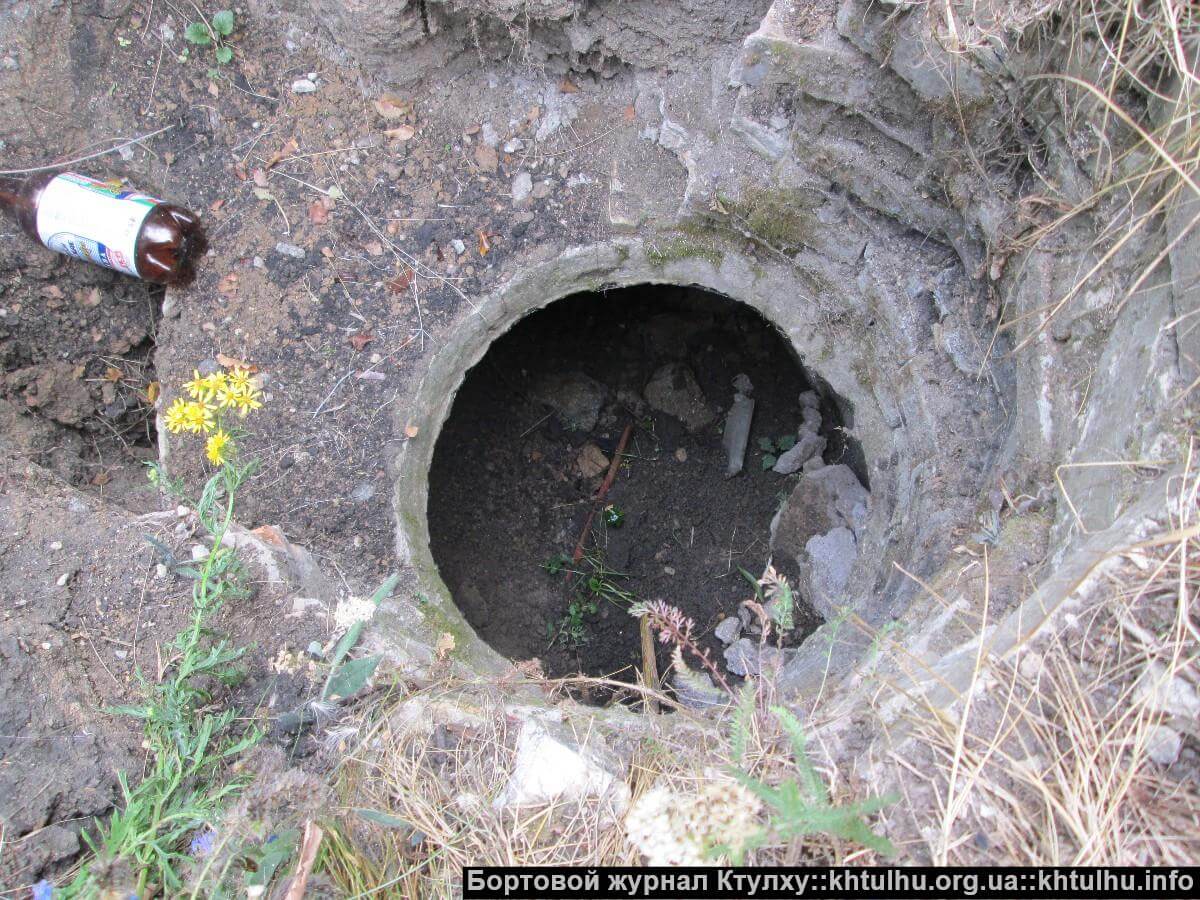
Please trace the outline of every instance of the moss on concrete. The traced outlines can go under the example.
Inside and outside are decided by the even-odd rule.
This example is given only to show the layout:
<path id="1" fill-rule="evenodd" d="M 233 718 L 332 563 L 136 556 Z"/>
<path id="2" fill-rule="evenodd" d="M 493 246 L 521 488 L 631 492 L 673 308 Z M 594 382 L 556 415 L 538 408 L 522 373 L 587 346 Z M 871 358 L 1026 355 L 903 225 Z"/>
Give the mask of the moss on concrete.
<path id="1" fill-rule="evenodd" d="M 715 268 L 719 268 L 724 258 L 724 253 L 710 235 L 701 236 L 682 231 L 672 236 L 654 240 L 647 243 L 645 251 L 648 261 L 654 266 L 660 268 L 672 262 L 689 258 L 700 258 L 706 260 Z"/>
<path id="2" fill-rule="evenodd" d="M 741 200 L 725 202 L 731 214 L 751 237 L 777 250 L 789 251 L 811 244 L 820 225 L 815 219 L 814 211 L 821 201 L 820 197 L 804 188 L 753 188 L 743 191 Z"/>

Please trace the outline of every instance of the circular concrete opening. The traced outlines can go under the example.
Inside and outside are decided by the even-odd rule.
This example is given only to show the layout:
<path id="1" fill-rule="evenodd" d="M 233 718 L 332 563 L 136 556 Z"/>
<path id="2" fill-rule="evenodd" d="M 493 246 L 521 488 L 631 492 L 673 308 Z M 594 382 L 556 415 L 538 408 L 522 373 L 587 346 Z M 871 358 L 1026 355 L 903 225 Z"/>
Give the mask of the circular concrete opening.
<path id="1" fill-rule="evenodd" d="M 429 475 L 428 522 L 432 555 L 455 602 L 477 634 L 501 654 L 517 660 L 538 657 L 549 674 L 588 673 L 632 680 L 641 658 L 638 622 L 627 611 L 638 600 L 665 600 L 694 619 L 702 643 L 719 662 L 729 646 L 732 628 L 756 640 L 754 619 L 741 604 L 755 595 L 741 569 L 758 578 L 769 562 L 794 579 L 795 558 L 785 553 L 772 560 L 773 521 L 801 476 L 827 464 L 845 463 L 866 481 L 859 451 L 843 437 L 843 405 L 805 370 L 789 342 L 752 307 L 700 288 L 647 284 L 615 290 L 574 294 L 530 314 L 497 339 L 465 377 L 436 445 Z M 795 646 L 821 621 L 804 598 L 797 598 L 794 627 L 782 635 L 782 647 Z M 605 498 L 596 500 L 626 430 L 630 434 Z M 666 672 L 671 660 L 660 650 L 659 671 Z"/>

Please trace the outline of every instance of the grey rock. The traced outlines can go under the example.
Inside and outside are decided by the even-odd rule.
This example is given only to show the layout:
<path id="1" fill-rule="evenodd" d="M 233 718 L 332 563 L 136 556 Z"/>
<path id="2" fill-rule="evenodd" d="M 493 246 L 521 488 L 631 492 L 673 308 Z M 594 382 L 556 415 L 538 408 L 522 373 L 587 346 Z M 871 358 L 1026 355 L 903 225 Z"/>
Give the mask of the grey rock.
<path id="1" fill-rule="evenodd" d="M 499 136 L 491 122 L 486 121 L 482 124 L 481 131 L 481 139 L 483 143 L 492 148 L 496 147 L 500 140 Z M 506 152 L 514 152 L 508 150 L 506 144 L 505 148 Z"/>
<path id="2" fill-rule="evenodd" d="M 532 190 L 532 176 L 527 172 L 522 172 L 514 177 L 511 187 L 511 195 L 514 204 L 521 204 L 528 198 Z"/>
<path id="3" fill-rule="evenodd" d="M 810 459 L 824 452 L 827 440 L 822 436 L 806 432 L 794 446 L 780 455 L 772 470 L 779 474 L 788 475 L 797 472 Z"/>
<path id="4" fill-rule="evenodd" d="M 578 371 L 548 376 L 536 385 L 532 393 L 534 399 L 552 408 L 564 426 L 570 429 L 587 432 L 595 429 L 608 389 L 601 383 Z"/>
<path id="5" fill-rule="evenodd" d="M 451 245 L 455 253 L 460 256 L 466 252 L 466 244 L 460 239 L 456 239 L 451 240 Z"/>
<path id="6" fill-rule="evenodd" d="M 746 449 L 749 437 L 756 402 L 739 392 L 735 396 L 726 420 L 722 440 L 727 456 L 726 476 L 731 477 L 741 472 L 744 466 Z"/>
<path id="7" fill-rule="evenodd" d="M 775 669 L 786 661 L 787 654 L 772 646 L 762 646 L 756 641 L 743 637 L 727 648 L 724 653 L 726 664 L 730 671 L 741 676 L 753 676 L 761 674 L 763 669 Z"/>
<path id="8" fill-rule="evenodd" d="M 698 431 L 714 421 L 714 414 L 707 402 L 690 368 L 678 363 L 672 363 L 659 368 L 654 374 L 643 392 L 646 400 L 652 408 L 670 415 L 681 421 L 690 432 Z"/>
<path id="9" fill-rule="evenodd" d="M 821 423 L 821 415 L 819 409 L 815 407 L 807 406 L 802 408 L 802 419 L 801 432 L 818 433 Z"/>
<path id="10" fill-rule="evenodd" d="M 512 138 L 505 143 L 502 150 L 506 153 L 517 153 L 524 149 L 525 143 L 521 138 Z"/>
<path id="11" fill-rule="evenodd" d="M 802 409 L 810 408 L 813 409 L 819 409 L 819 398 L 815 391 L 810 390 L 804 392 L 799 395 L 799 403 Z"/>
<path id="12" fill-rule="evenodd" d="M 284 242 L 278 242 L 275 247 L 277 253 L 297 259 L 304 259 L 306 254 L 304 249 L 296 245 Z"/>
<path id="13" fill-rule="evenodd" d="M 350 498 L 357 502 L 365 502 L 371 498 L 375 492 L 375 484 L 369 481 L 364 481 L 357 485 L 350 493 Z"/>
<path id="14" fill-rule="evenodd" d="M 301 78 L 293 81 L 291 87 L 292 92 L 296 94 L 309 94 L 315 92 L 317 87 L 314 81 L 308 78 Z"/>
<path id="15" fill-rule="evenodd" d="M 811 586 L 812 600 L 826 610 L 843 605 L 845 589 L 858 556 L 858 548 L 853 534 L 847 527 L 838 527 L 823 535 L 812 537 L 805 545 L 811 569 Z"/>
<path id="16" fill-rule="evenodd" d="M 739 638 L 742 628 L 741 620 L 736 616 L 732 616 L 724 619 L 718 624 L 714 631 L 714 636 L 723 643 L 727 645 L 731 644 Z"/>
<path id="17" fill-rule="evenodd" d="M 545 803 L 560 799 L 571 801 L 598 798 L 611 802 L 618 813 L 623 812 L 630 798 L 630 787 L 624 780 L 624 766 L 598 733 L 593 731 L 582 737 L 561 724 L 528 719 L 523 725 L 517 739 L 515 757 L 508 781 L 493 803 L 495 809 Z"/>
<path id="18" fill-rule="evenodd" d="M 1180 754 L 1182 746 L 1182 739 L 1179 733 L 1166 725 L 1156 725 L 1150 734 L 1147 743 L 1147 752 L 1151 759 L 1160 765 L 1169 766 L 1176 762 Z"/>
<path id="19" fill-rule="evenodd" d="M 726 704 L 729 699 L 728 695 L 713 683 L 711 676 L 702 672 L 690 671 L 686 673 L 674 672 L 671 679 L 671 685 L 675 692 L 676 700 L 683 706 L 694 709 L 706 709 Z"/>
<path id="20" fill-rule="evenodd" d="M 821 455 L 816 455 L 803 464 L 802 470 L 806 475 L 825 467 L 825 463 Z"/>
<path id="21" fill-rule="evenodd" d="M 753 391 L 753 385 L 749 377 L 743 373 L 739 373 L 733 380 L 732 384 L 736 391 L 749 396 Z"/>

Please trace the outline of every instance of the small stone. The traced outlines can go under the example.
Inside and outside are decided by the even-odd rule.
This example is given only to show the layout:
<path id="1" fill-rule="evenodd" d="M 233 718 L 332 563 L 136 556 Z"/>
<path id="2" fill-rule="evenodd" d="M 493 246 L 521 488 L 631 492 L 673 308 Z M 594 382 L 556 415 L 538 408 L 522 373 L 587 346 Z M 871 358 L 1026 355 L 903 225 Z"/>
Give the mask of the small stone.
<path id="1" fill-rule="evenodd" d="M 806 432 L 816 433 L 820 430 L 821 420 L 821 416 L 819 410 L 813 407 L 804 407 L 802 410 L 802 418 L 801 433 Z"/>
<path id="2" fill-rule="evenodd" d="M 45 641 L 40 644 L 42 650 L 48 651 L 52 649 L 51 642 Z"/>
<path id="3" fill-rule="evenodd" d="M 607 395 L 607 390 L 604 385 L 580 371 L 545 376 L 536 386 L 532 393 L 533 398 L 554 410 L 565 427 L 584 432 L 590 432 L 597 424 L 600 412 Z"/>
<path id="4" fill-rule="evenodd" d="M 553 182 L 549 180 L 544 180 L 539 182 L 532 188 L 532 196 L 536 199 L 543 199 L 551 194 L 553 187 Z"/>
<path id="5" fill-rule="evenodd" d="M 359 484 L 350 492 L 350 499 L 356 502 L 366 502 L 375 494 L 375 486 L 373 482 L 366 481 Z"/>
<path id="6" fill-rule="evenodd" d="M 49 549 L 52 551 L 60 551 L 63 547 L 63 543 L 60 541 L 54 541 L 49 544 Z"/>
<path id="7" fill-rule="evenodd" d="M 732 384 L 736 391 L 746 395 L 752 394 L 753 389 L 753 385 L 749 377 L 743 373 L 739 373 L 733 380 Z"/>
<path id="8" fill-rule="evenodd" d="M 309 77 L 293 80 L 291 87 L 292 92 L 298 94 L 309 94 L 315 92 L 317 88 L 316 83 Z"/>
<path id="9" fill-rule="evenodd" d="M 1022 677 L 1030 681 L 1036 681 L 1044 666 L 1044 660 L 1043 655 L 1034 650 L 1030 650 L 1023 654 L 1018 665 L 1018 670 Z"/>
<path id="10" fill-rule="evenodd" d="M 480 133 L 482 142 L 489 147 L 495 148 L 499 142 L 499 136 L 492 124 L 489 122 L 483 122 Z"/>
<path id="11" fill-rule="evenodd" d="M 524 149 L 525 145 L 524 141 L 519 138 L 512 138 L 503 145 L 503 151 L 506 153 L 517 153 Z"/>
<path id="12" fill-rule="evenodd" d="M 306 649 L 306 653 L 315 660 L 323 659 L 324 653 L 323 645 L 318 641 L 312 641 Z"/>
<path id="13" fill-rule="evenodd" d="M 200 544 L 194 544 L 191 549 L 191 557 L 193 561 L 201 561 L 207 559 L 210 552 L 208 548 Z"/>
<path id="14" fill-rule="evenodd" d="M 802 408 L 806 408 L 819 409 L 819 398 L 815 391 L 804 391 L 799 396 L 799 403 Z"/>
<path id="15" fill-rule="evenodd" d="M 596 444 L 589 442 L 581 447 L 576 458 L 576 463 L 581 474 L 586 478 L 596 477 L 609 469 L 610 460 Z"/>
<path id="16" fill-rule="evenodd" d="M 742 471 L 755 408 L 755 401 L 740 391 L 735 394 L 731 408 L 727 415 L 722 438 L 723 446 L 727 454 L 726 477 L 733 477 Z"/>
<path id="17" fill-rule="evenodd" d="M 284 242 L 278 242 L 275 247 L 276 252 L 297 259 L 304 259 L 306 254 L 304 249 L 296 245 Z"/>
<path id="18" fill-rule="evenodd" d="M 802 438 L 791 448 L 780 455 L 772 470 L 778 474 L 789 475 L 795 473 L 810 459 L 824 452 L 826 445 L 826 439 L 822 436 L 806 432 Z"/>
<path id="19" fill-rule="evenodd" d="M 676 574 L 676 570 L 670 566 L 664 566 L 663 569 L 664 573 L 669 576 L 673 576 Z"/>
<path id="20" fill-rule="evenodd" d="M 714 636 L 723 643 L 727 645 L 731 644 L 739 638 L 742 628 L 741 620 L 736 616 L 730 616 L 721 621 L 714 631 Z"/>
<path id="21" fill-rule="evenodd" d="M 1180 734 L 1166 725 L 1157 725 L 1151 732 L 1147 741 L 1147 753 L 1154 762 L 1164 766 L 1169 766 L 1176 762 L 1181 752 L 1182 742 Z"/>
<path id="22" fill-rule="evenodd" d="M 674 456 L 677 461 L 682 463 L 687 461 L 688 457 L 687 450 L 681 446 L 674 451 Z"/>
<path id="23" fill-rule="evenodd" d="M 61 574 L 56 581 L 56 586 L 62 587 L 66 586 L 70 580 L 72 573 L 66 572 Z"/>
<path id="24" fill-rule="evenodd" d="M 181 519 L 187 517 L 190 512 L 190 508 L 185 505 L 178 505 L 175 510 L 176 516 Z"/>
<path id="25" fill-rule="evenodd" d="M 514 205 L 518 205 L 524 202 L 529 196 L 532 190 L 532 178 L 530 174 L 526 172 L 521 172 L 512 180 L 511 193 Z"/>
<path id="26" fill-rule="evenodd" d="M 265 269 L 265 263 L 264 259 L 260 256 L 257 255 L 253 257 L 252 262 L 253 267 L 260 269 Z"/>
<path id="27" fill-rule="evenodd" d="M 119 649 L 113 651 L 114 657 L 119 660 L 123 660 L 127 658 L 129 654 L 127 650 Z"/>
<path id="28" fill-rule="evenodd" d="M 686 707 L 696 709 L 705 709 L 725 704 L 729 699 L 728 695 L 714 684 L 711 677 L 707 673 L 690 671 L 683 673 L 677 671 L 672 674 L 671 683 L 675 691 L 677 702 Z"/>
<path id="29" fill-rule="evenodd" d="M 461 256 L 466 252 L 466 244 L 460 239 L 456 239 L 451 240 L 451 245 L 455 253 Z"/>
<path id="30" fill-rule="evenodd" d="M 155 577 L 158 579 L 165 579 L 169 573 L 168 567 L 162 563 L 157 563 L 155 569 Z"/>

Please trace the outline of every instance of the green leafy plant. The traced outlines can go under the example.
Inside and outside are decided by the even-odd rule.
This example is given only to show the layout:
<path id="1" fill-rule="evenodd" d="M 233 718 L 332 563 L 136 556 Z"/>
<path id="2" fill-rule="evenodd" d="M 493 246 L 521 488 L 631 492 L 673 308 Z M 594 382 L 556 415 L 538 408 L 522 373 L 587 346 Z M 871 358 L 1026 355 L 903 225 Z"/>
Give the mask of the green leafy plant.
<path id="1" fill-rule="evenodd" d="M 361 620 L 351 625 L 336 645 L 331 661 L 329 673 L 321 693 L 321 701 L 352 696 L 366 684 L 382 659 L 378 655 L 345 661 L 347 656 L 359 641 L 366 622 Z M 391 594 L 399 580 L 399 574 L 394 574 L 383 582 L 370 598 L 371 603 L 376 607 Z"/>
<path id="2" fill-rule="evenodd" d="M 784 435 L 777 438 L 763 437 L 758 438 L 758 445 L 763 454 L 761 462 L 763 470 L 772 469 L 778 460 L 779 455 L 793 448 L 797 442 L 796 435 Z"/>
<path id="3" fill-rule="evenodd" d="M 190 622 L 165 648 L 164 658 L 169 660 L 168 675 L 155 683 L 139 670 L 137 674 L 147 699 L 143 704 L 113 707 L 110 711 L 143 720 L 149 768 L 135 787 L 123 772 L 117 774 L 124 805 L 99 827 L 95 838 L 84 832 L 85 841 L 101 863 L 126 861 L 137 875 L 136 895 L 145 896 L 150 885 L 170 895 L 182 888 L 188 836 L 218 818 L 226 803 L 244 786 L 240 778 L 225 778 L 227 764 L 254 746 L 262 735 L 255 727 L 237 733 L 235 709 L 219 707 L 216 687 L 235 683 L 243 676 L 236 664 L 245 651 L 212 634 L 209 623 L 226 602 L 248 596 L 241 563 L 234 549 L 221 545 L 232 520 L 237 489 L 253 470 L 253 463 L 241 466 L 226 464 L 207 481 L 195 509 L 202 524 L 212 537 L 213 547 L 199 565 L 182 565 L 167 557 L 176 573 L 193 580 Z M 91 896 L 97 887 L 94 864 L 86 863 L 66 890 L 66 896 Z"/>
<path id="4" fill-rule="evenodd" d="M 895 796 L 872 797 L 846 805 L 834 805 L 827 786 L 808 757 L 803 726 L 791 711 L 781 706 L 774 706 L 770 709 L 789 740 L 796 776 L 773 786 L 752 776 L 743 766 L 750 727 L 749 720 L 756 708 L 754 689 L 744 688 L 735 714 L 731 742 L 735 767 L 730 771 L 737 781 L 762 800 L 767 808 L 768 826 L 748 836 L 739 847 L 714 847 L 714 852 L 728 854 L 736 865 L 741 864 L 745 851 L 773 843 L 784 843 L 819 834 L 830 835 L 865 846 L 885 856 L 895 855 L 895 848 L 887 839 L 873 832 L 864 818 L 897 801 Z"/>
<path id="5" fill-rule="evenodd" d="M 757 579 L 744 569 L 739 568 L 740 573 L 752 586 L 757 601 L 782 631 L 792 630 L 795 626 L 794 616 L 795 600 L 792 589 L 786 577 L 778 573 L 773 566 L 769 566 L 761 579 Z"/>
<path id="6" fill-rule="evenodd" d="M 184 32 L 184 40 L 197 47 L 213 47 L 213 54 L 217 63 L 222 65 L 230 63 L 233 57 L 232 48 L 223 40 L 231 35 L 235 27 L 235 16 L 232 10 L 227 9 L 214 13 L 207 21 L 203 19 L 189 23 Z"/>
<path id="7" fill-rule="evenodd" d="M 550 575 L 568 575 L 570 595 L 566 612 L 558 623 L 548 622 L 546 630 L 551 647 L 560 642 L 571 648 L 576 648 L 587 642 L 588 638 L 585 618 L 598 612 L 598 601 L 603 600 L 627 609 L 637 601 L 634 594 L 620 586 L 617 579 L 628 578 L 627 574 L 608 568 L 601 550 L 592 550 L 583 554 L 578 564 L 564 554 L 556 554 L 541 565 Z"/>
<path id="8" fill-rule="evenodd" d="M 557 642 L 570 649 L 575 649 L 587 643 L 589 639 L 585 617 L 596 613 L 598 609 L 596 602 L 590 598 L 575 596 L 568 604 L 567 611 L 556 627 L 553 622 L 547 622 L 547 634 L 552 648 Z"/>

